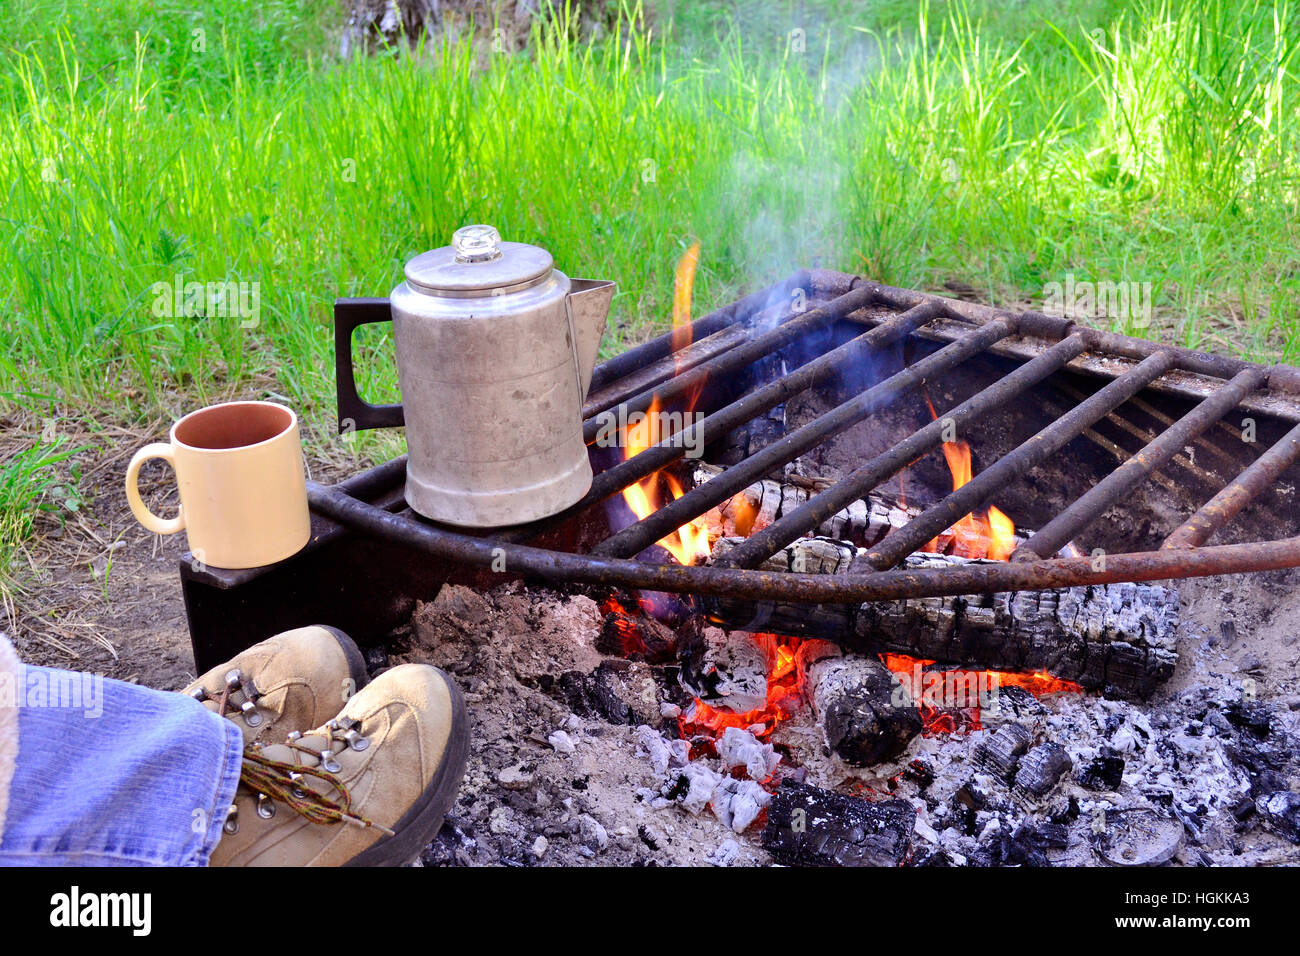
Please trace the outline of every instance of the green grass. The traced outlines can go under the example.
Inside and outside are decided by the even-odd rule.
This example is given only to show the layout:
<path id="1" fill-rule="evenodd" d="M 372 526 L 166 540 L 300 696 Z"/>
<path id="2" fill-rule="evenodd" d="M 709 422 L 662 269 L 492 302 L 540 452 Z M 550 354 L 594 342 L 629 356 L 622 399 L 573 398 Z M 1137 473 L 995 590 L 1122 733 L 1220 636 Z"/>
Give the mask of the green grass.
<path id="1" fill-rule="evenodd" d="M 332 439 L 331 300 L 340 295 L 386 295 L 410 255 L 445 243 L 459 224 L 491 221 L 506 238 L 545 245 L 569 274 L 619 281 L 606 355 L 666 324 L 674 261 L 694 238 L 702 243 L 696 314 L 812 263 L 905 285 L 936 288 L 957 279 L 995 301 L 1038 300 L 1046 283 L 1064 279 L 1152 282 L 1157 308 L 1151 329 L 1115 318 L 1115 328 L 1273 360 L 1300 360 L 1300 256 L 1297 252 L 1297 19 L 1290 3 L 1171 0 L 1163 3 L 881 4 L 865 15 L 847 3 L 691 5 L 660 9 L 653 36 L 617 34 L 587 45 L 561 29 L 538 30 L 527 54 L 496 55 L 462 40 L 418 56 L 381 55 L 345 64 L 330 57 L 329 6 L 300 0 L 115 0 L 88 18 L 75 3 L 36 3 L 0 25 L 0 404 L 93 410 L 126 423 L 233 395 L 278 393 L 298 407 L 316 445 Z M 238 317 L 178 318 L 153 313 L 153 284 L 181 281 L 258 283 L 261 310 L 254 328 Z M 396 391 L 387 336 L 371 331 L 362 382 L 376 400 Z"/>
<path id="2" fill-rule="evenodd" d="M 36 513 L 42 511 L 58 513 L 78 510 L 81 504 L 79 491 L 75 487 L 75 464 L 72 485 L 64 482 L 57 467 L 84 449 L 67 447 L 66 439 L 60 436 L 48 443 L 38 442 L 11 455 L 0 466 L 0 597 L 6 597 L 19 588 L 25 576 L 19 567 L 24 543 L 30 535 Z"/>

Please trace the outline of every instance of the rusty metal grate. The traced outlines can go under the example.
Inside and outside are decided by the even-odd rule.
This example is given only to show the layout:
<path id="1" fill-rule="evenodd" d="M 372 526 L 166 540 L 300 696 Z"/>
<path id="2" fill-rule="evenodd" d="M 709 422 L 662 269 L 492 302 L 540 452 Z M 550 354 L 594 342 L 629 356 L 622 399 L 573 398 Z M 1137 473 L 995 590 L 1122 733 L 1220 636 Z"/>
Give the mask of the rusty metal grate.
<path id="1" fill-rule="evenodd" d="M 589 494 L 568 512 L 542 522 L 477 538 L 427 522 L 401 507 L 401 459 L 338 486 L 309 485 L 313 511 L 349 529 L 457 564 L 486 568 L 503 563 L 510 572 L 560 583 L 581 583 L 760 600 L 841 603 L 1217 575 L 1300 566 L 1300 538 L 1208 546 L 1204 543 L 1300 458 L 1299 423 L 1168 535 L 1159 550 L 1108 554 L 1101 566 L 1089 557 L 1055 558 L 1059 549 L 1145 482 L 1188 444 L 1238 408 L 1300 423 L 1300 368 L 1260 365 L 1096 330 L 1035 312 L 1013 313 L 889 287 L 846 274 L 807 271 L 694 322 L 690 344 L 675 351 L 671 334 L 634 349 L 597 368 L 584 412 L 586 440 L 594 441 L 607 415 L 629 414 L 676 401 L 709 381 L 732 376 L 843 321 L 868 326 L 857 335 L 712 411 L 693 426 L 704 436 L 727 434 L 809 388 L 828 382 L 864 357 L 915 336 L 943 346 L 875 383 L 581 554 L 527 544 L 682 458 L 690 442 L 675 436 L 598 472 Z M 956 490 L 878 542 L 846 575 L 770 573 L 754 567 L 941 444 L 943 423 L 938 419 L 877 455 L 707 566 L 662 565 L 634 560 L 644 549 L 830 437 L 863 421 L 927 382 L 985 353 L 1015 360 L 1015 368 L 944 415 L 963 428 L 1015 400 L 1060 371 L 1084 369 L 1111 379 Z M 1147 388 L 1195 398 L 1198 403 L 1031 536 L 1007 562 L 974 563 L 946 568 L 902 569 L 898 564 L 948 526 L 990 502 L 993 496 Z M 759 330 L 754 317 L 796 289 L 810 290 L 817 305 Z M 367 405 L 341 394 L 340 417 L 365 422 Z M 384 300 L 340 300 L 338 311 L 386 308 Z"/>

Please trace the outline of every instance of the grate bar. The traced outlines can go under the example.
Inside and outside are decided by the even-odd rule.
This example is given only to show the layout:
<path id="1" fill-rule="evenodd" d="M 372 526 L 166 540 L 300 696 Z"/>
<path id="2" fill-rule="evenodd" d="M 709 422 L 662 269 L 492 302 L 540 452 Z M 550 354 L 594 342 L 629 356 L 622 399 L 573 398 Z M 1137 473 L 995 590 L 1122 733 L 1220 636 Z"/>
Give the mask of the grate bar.
<path id="1" fill-rule="evenodd" d="M 935 303 L 925 303 L 903 313 L 894 315 L 869 331 L 803 365 L 791 373 L 764 386 L 630 458 L 596 475 L 591 488 L 585 496 L 564 512 L 538 522 L 501 532 L 495 538 L 503 541 L 524 540 L 562 523 L 575 514 L 618 493 L 683 456 L 692 436 L 713 434 L 724 435 L 758 415 L 817 383 L 843 366 L 857 359 L 863 350 L 887 346 L 944 313 L 943 305 Z"/>
<path id="2" fill-rule="evenodd" d="M 873 285 L 865 284 L 821 307 L 812 309 L 786 321 L 769 331 L 676 376 L 667 382 L 644 390 L 620 403 L 613 409 L 607 409 L 584 422 L 584 441 L 591 445 L 603 430 L 616 426 L 634 412 L 646 412 L 656 401 L 662 405 L 703 386 L 709 377 L 738 371 L 800 339 L 804 335 L 817 331 L 873 302 L 877 296 Z"/>
<path id="3" fill-rule="evenodd" d="M 1087 428 L 1160 376 L 1174 367 L 1178 359 L 1170 349 L 1156 352 L 987 468 L 973 479 L 896 531 L 888 535 L 867 556 L 867 561 L 879 571 L 891 568 L 941 532 L 972 512 L 1033 467 L 1045 460 Z"/>
<path id="4" fill-rule="evenodd" d="M 1273 484 L 1287 468 L 1300 458 L 1300 425 L 1297 425 L 1165 539 L 1161 549 L 1182 549 L 1199 547 L 1236 515 L 1254 498 Z"/>
<path id="5" fill-rule="evenodd" d="M 945 423 L 938 418 L 897 445 L 867 462 L 821 493 L 813 497 L 769 526 L 753 534 L 715 562 L 717 566 L 742 568 L 755 566 L 798 538 L 809 533 L 837 512 L 862 497 L 886 479 L 941 444 Z M 1086 330 L 1074 333 L 945 414 L 944 418 L 963 425 L 1004 404 L 1054 373 L 1086 350 L 1092 333 Z"/>
<path id="6" fill-rule="evenodd" d="M 594 554 L 630 557 L 726 500 L 769 472 L 793 460 L 823 440 L 856 424 L 931 377 L 945 372 L 1014 332 L 1017 323 L 1010 317 L 1004 317 L 985 325 L 918 362 L 911 365 L 779 439 L 705 483 L 663 506 L 645 518 L 621 530 L 593 549 Z"/>
<path id="7" fill-rule="evenodd" d="M 801 270 L 787 279 L 755 292 L 734 303 L 722 307 L 696 320 L 691 326 L 694 339 L 704 338 L 765 308 L 782 299 L 788 300 L 795 289 L 808 288 L 812 280 L 810 273 Z M 595 393 L 648 364 L 674 352 L 673 332 L 669 331 L 651 340 L 618 355 L 597 366 L 593 373 L 589 391 Z"/>
<path id="8" fill-rule="evenodd" d="M 736 323 L 691 343 L 607 386 L 599 392 L 591 392 L 581 411 L 584 421 L 613 407 L 645 390 L 661 384 L 675 375 L 713 359 L 747 340 L 750 334 L 747 323 Z"/>
<path id="9" fill-rule="evenodd" d="M 1239 405 L 1242 399 L 1262 386 L 1267 381 L 1267 371 L 1259 368 L 1248 368 L 1243 370 L 1062 511 L 1021 545 L 1012 556 L 1012 560 L 1031 560 L 1055 555 L 1080 532 L 1087 528 L 1109 507 L 1173 458 L 1190 441 L 1204 432 Z"/>
<path id="10" fill-rule="evenodd" d="M 630 559 L 598 558 L 467 536 L 392 513 L 351 497 L 337 488 L 307 482 L 308 500 L 315 510 L 354 530 L 452 561 L 560 583 L 568 582 L 769 601 L 856 603 L 922 597 L 1046 589 L 1119 582 L 1190 578 L 1300 566 L 1300 537 L 1246 544 L 1111 555 L 1102 567 L 1088 558 L 1053 559 L 1035 562 L 974 562 L 957 568 L 900 570 L 841 574 L 810 574 L 670 564 L 655 565 Z"/>

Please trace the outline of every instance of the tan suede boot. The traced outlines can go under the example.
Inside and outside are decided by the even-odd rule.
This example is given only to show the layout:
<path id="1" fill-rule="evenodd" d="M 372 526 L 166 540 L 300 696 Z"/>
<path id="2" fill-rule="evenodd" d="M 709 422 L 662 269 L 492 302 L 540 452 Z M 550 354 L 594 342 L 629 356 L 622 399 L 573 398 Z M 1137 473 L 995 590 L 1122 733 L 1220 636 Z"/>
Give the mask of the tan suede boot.
<path id="1" fill-rule="evenodd" d="M 231 719 L 243 732 L 246 742 L 283 739 L 285 733 L 318 726 L 338 713 L 348 699 L 368 680 L 363 655 L 349 636 L 336 628 L 318 625 L 287 631 L 254 645 L 228 662 L 206 672 L 184 691 L 202 702 L 209 709 Z"/>
<path id="2" fill-rule="evenodd" d="M 221 839 L 210 860 L 213 866 L 399 865 L 411 862 L 435 836 L 454 800 L 464 772 L 468 746 L 468 719 L 460 692 L 443 671 L 428 665 L 404 664 L 385 672 L 346 703 L 338 716 L 311 732 L 289 734 L 286 744 L 262 745 L 255 742 L 246 747 L 242 778 Z"/>

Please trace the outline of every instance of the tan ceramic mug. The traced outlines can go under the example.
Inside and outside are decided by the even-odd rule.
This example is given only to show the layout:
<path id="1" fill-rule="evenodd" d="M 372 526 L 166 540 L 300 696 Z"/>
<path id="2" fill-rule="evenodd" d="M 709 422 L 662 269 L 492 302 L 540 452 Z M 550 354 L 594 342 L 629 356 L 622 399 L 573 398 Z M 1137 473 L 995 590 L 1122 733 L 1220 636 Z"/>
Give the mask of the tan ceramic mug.
<path id="1" fill-rule="evenodd" d="M 126 471 L 126 494 L 134 515 L 145 528 L 161 535 L 186 530 L 190 549 L 196 560 L 216 568 L 239 569 L 272 564 L 298 552 L 310 538 L 310 522 L 297 417 L 290 408 L 271 402 L 247 401 L 214 405 L 183 416 L 171 429 L 169 443 L 153 443 L 136 452 Z M 156 457 L 169 462 L 176 474 L 181 503 L 177 516 L 169 520 L 150 513 L 139 496 L 138 477 L 142 463 Z"/>

